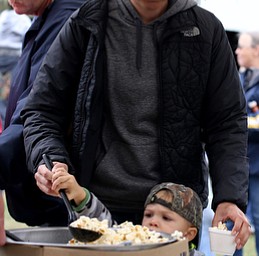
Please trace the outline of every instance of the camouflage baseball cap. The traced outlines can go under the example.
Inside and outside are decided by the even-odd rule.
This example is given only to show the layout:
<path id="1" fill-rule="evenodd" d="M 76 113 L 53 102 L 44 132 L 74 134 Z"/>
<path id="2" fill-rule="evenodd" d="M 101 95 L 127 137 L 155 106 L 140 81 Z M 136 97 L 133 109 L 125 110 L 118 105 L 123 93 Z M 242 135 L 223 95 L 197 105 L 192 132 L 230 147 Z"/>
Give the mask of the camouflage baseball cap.
<path id="1" fill-rule="evenodd" d="M 187 220 L 198 229 L 200 229 L 202 220 L 202 213 L 203 209 L 202 204 L 199 197 L 195 191 L 190 188 L 183 185 L 172 183 L 162 183 L 153 187 L 150 192 L 147 198 L 144 206 L 146 207 L 149 204 L 153 203 L 157 203 L 162 205 L 166 207 L 175 212 Z M 169 202 L 164 199 L 157 196 L 157 193 L 162 190 L 169 190 L 172 195 L 172 200 L 173 201 Z"/>

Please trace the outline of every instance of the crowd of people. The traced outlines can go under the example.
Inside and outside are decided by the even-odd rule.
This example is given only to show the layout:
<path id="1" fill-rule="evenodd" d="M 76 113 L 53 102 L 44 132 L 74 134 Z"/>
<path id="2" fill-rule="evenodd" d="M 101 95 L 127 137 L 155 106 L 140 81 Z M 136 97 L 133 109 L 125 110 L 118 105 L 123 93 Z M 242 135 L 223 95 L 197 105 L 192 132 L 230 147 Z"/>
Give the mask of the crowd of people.
<path id="1" fill-rule="evenodd" d="M 64 189 L 72 200 L 79 189 L 79 199 L 74 200 L 78 206 L 85 208 L 91 196 L 108 210 L 114 221 L 120 223 L 126 220 L 146 225 L 153 229 L 164 230 L 149 223 L 154 212 L 160 214 L 160 206 L 170 210 L 168 216 L 176 212 L 182 218 L 186 219 L 179 207 L 182 198 L 175 194 L 174 186 L 197 198 L 194 204 L 201 206 L 188 208 L 191 218 L 184 222 L 186 237 L 199 249 L 198 229 L 200 231 L 202 214 L 193 210 L 207 207 L 208 200 L 208 176 L 210 175 L 213 193 L 212 208 L 215 212 L 211 225 L 215 226 L 221 221 L 231 220 L 237 249 L 241 249 L 250 237 L 250 224 L 246 216 L 249 169 L 247 155 L 247 106 L 236 63 L 223 26 L 213 14 L 199 7 L 194 0 L 143 1 L 129 0 L 54 0 L 24 0 L 18 1 L 8 0 L 15 12 L 34 16 L 33 22 L 25 36 L 22 52 L 12 78 L 4 130 L 0 136 L 0 188 L 6 191 L 7 206 L 13 218 L 29 225 L 66 226 L 68 217 L 64 204 L 58 196 L 59 189 Z M 53 170 L 49 170 L 41 158 L 45 152 L 54 164 Z M 195 249 L 195 255 L 202 255 Z"/>

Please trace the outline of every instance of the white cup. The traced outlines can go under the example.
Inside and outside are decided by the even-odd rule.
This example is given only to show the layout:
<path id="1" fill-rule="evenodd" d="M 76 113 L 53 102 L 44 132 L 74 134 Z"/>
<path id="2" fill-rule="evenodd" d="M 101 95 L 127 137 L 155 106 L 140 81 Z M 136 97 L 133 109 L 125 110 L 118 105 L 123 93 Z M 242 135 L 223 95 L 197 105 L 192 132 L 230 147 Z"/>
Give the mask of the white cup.
<path id="1" fill-rule="evenodd" d="M 215 254 L 226 255 L 233 255 L 236 249 L 235 236 L 231 234 L 231 231 L 227 230 L 221 230 L 214 227 L 209 227 L 210 241 L 210 245 L 211 251 L 215 253 Z"/>

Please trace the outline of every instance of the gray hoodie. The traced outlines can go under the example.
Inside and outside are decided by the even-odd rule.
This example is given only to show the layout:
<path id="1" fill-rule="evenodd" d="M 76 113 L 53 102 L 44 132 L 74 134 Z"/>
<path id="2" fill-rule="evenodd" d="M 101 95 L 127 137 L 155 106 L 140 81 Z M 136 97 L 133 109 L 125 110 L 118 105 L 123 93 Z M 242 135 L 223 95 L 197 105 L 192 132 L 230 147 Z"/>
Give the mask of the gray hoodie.
<path id="1" fill-rule="evenodd" d="M 142 211 L 145 199 L 150 189 L 160 181 L 159 164 L 157 119 L 158 115 L 158 94 L 159 86 L 157 69 L 157 44 L 168 18 L 183 10 L 190 8 L 197 3 L 192 0 L 171 0 L 167 11 L 159 18 L 148 24 L 143 24 L 137 12 L 128 0 L 109 0 L 109 14 L 105 42 L 107 58 L 107 72 L 108 76 L 105 109 L 105 121 L 97 159 L 97 167 L 89 189 L 95 193 L 105 204 L 109 209 L 121 211 Z"/>

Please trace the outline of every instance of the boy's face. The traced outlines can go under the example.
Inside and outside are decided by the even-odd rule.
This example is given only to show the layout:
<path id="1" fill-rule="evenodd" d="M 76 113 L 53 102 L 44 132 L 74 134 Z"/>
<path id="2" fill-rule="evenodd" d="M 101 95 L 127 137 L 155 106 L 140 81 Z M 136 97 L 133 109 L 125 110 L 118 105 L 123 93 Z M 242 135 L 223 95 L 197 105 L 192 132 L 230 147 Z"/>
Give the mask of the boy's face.
<path id="1" fill-rule="evenodd" d="M 188 236 L 188 231 L 191 227 L 191 224 L 186 220 L 178 214 L 172 211 L 166 207 L 162 205 L 154 203 L 155 204 L 148 204 L 145 209 L 143 218 L 142 223 L 142 225 L 147 227 L 152 230 L 164 232 L 168 233 L 172 233 L 177 230 L 182 232 L 184 236 Z"/>

